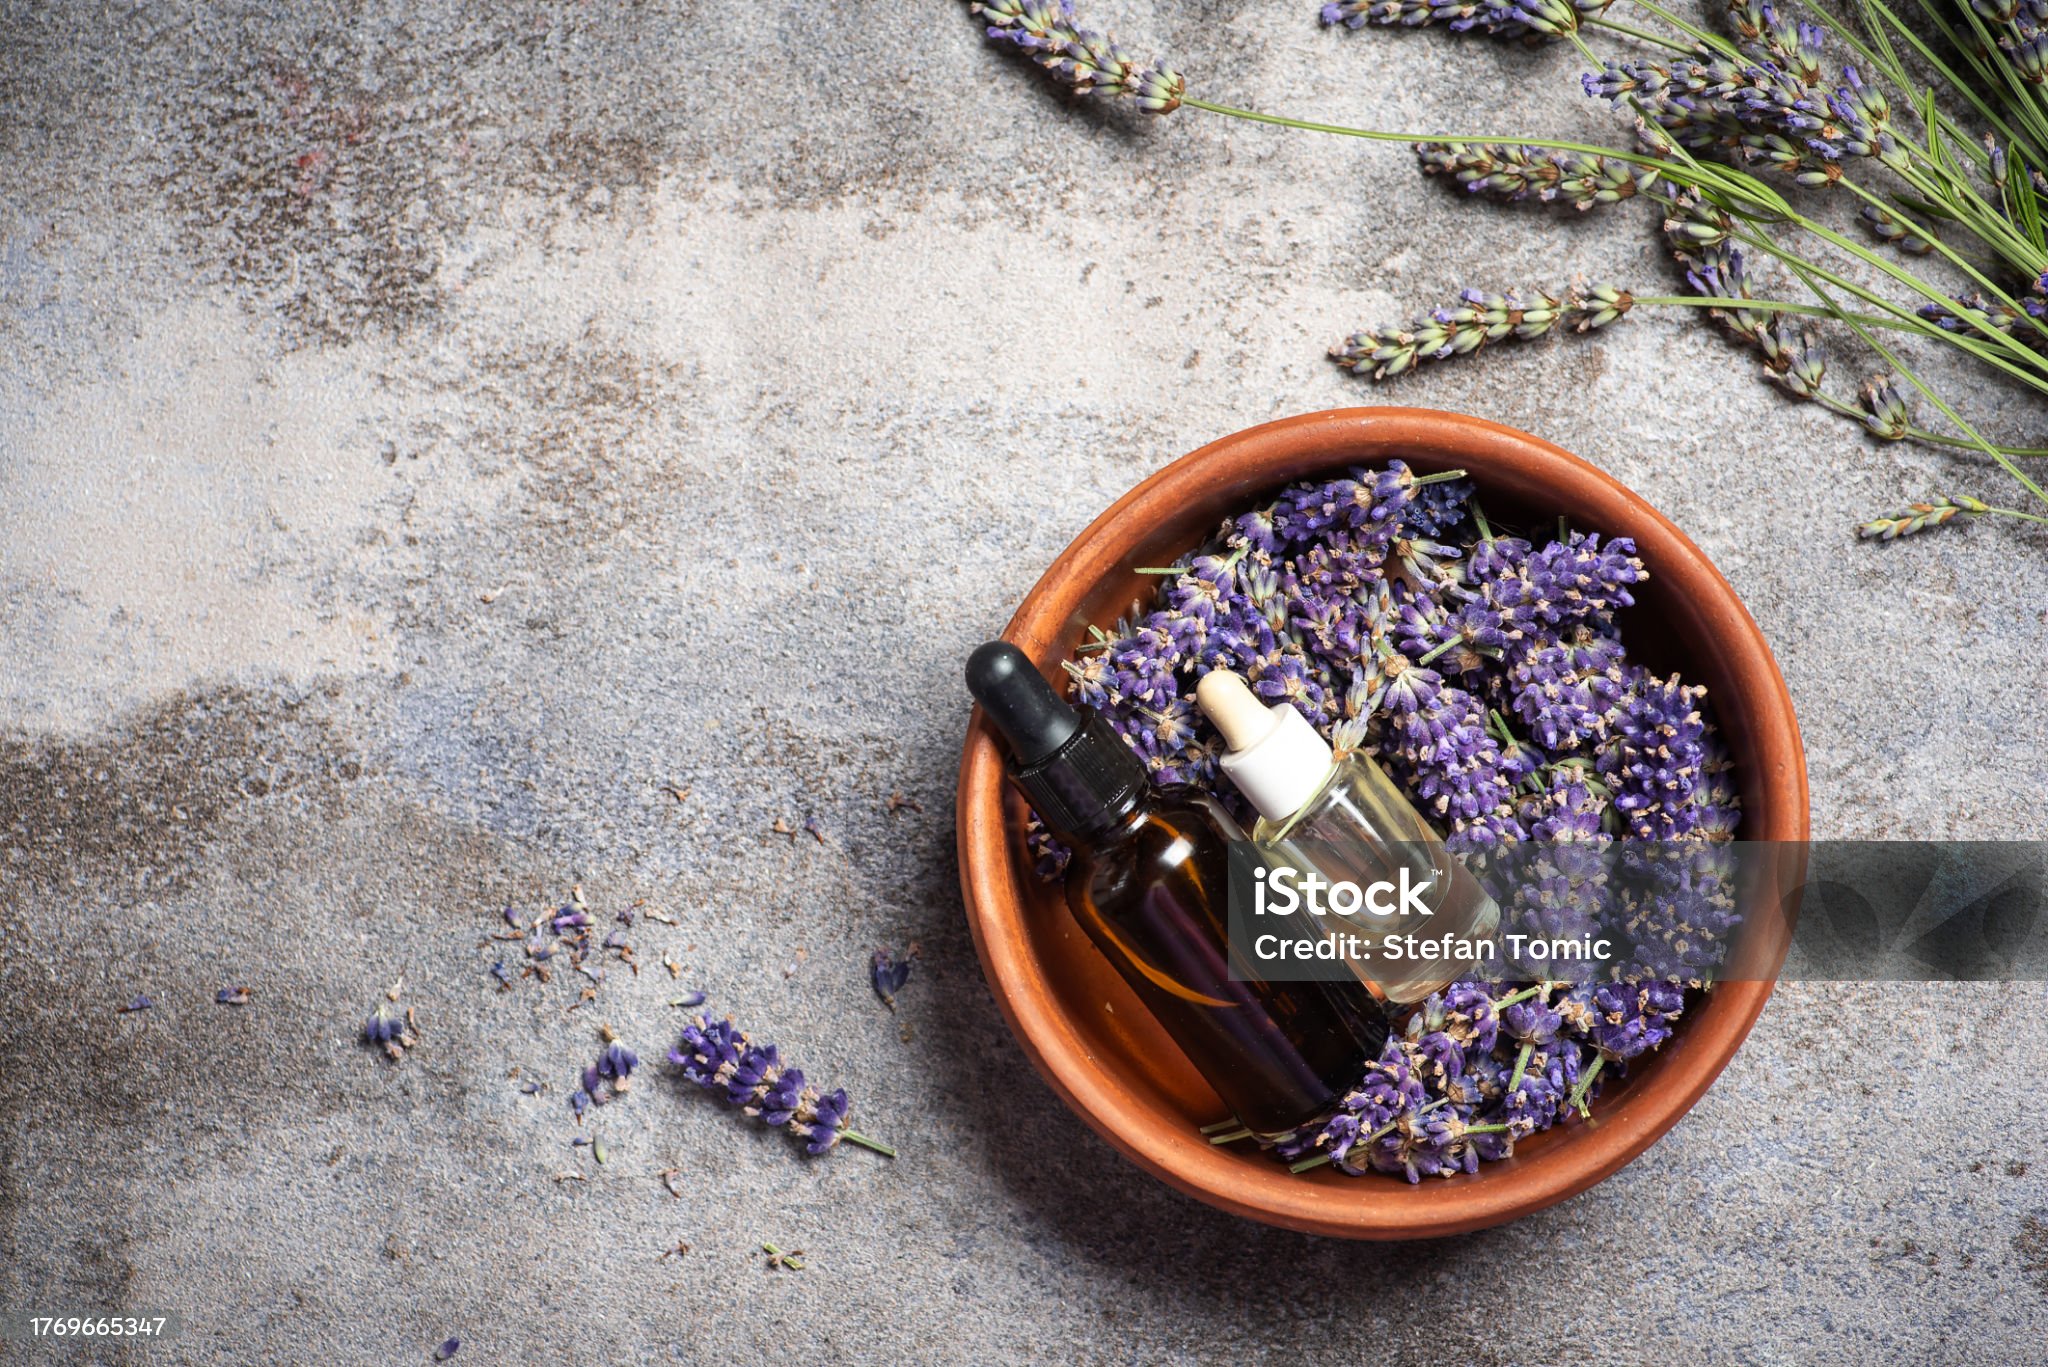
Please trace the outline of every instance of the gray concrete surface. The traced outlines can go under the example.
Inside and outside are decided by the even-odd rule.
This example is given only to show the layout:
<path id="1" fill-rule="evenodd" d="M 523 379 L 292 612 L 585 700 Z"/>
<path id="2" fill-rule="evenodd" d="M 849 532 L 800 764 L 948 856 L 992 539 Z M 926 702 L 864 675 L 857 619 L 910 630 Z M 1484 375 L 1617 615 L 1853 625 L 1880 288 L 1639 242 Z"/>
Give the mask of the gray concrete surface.
<path id="1" fill-rule="evenodd" d="M 1561 284 L 1576 271 L 1666 289 L 1642 218 L 1559 222 L 1464 206 L 1415 175 L 1406 152 L 1182 116 L 1154 123 L 1063 98 L 980 40 L 962 5 L 0 5 L 0 1310 L 101 1306 L 182 1311 L 179 1343 L 106 1361 L 415 1363 L 451 1334 L 480 1362 L 982 1361 L 2042 1361 L 2048 1333 L 2043 987 L 1786 986 L 1720 1084 L 1666 1140 L 1599 1189 L 1509 1228 L 1438 1244 L 1354 1248 L 1235 1223 L 1139 1175 L 1053 1100 L 1005 1032 L 974 960 L 954 884 L 950 784 L 965 711 L 957 665 L 1097 509 L 1170 457 L 1254 420 L 1378 398 L 1478 412 L 1551 436 L 1642 489 L 1719 560 L 1776 646 L 1803 717 L 1820 833 L 2048 836 L 2040 667 L 2048 649 L 2048 539 L 2003 525 L 1867 548 L 1848 525 L 1931 488 L 2001 489 L 1969 463 L 1879 446 L 1774 394 L 1701 325 L 1647 314 L 1591 341 L 1521 350 L 1369 391 L 1320 359 L 1331 339 L 1473 285 Z M 1313 8 L 1104 0 L 1100 17 L 1222 98 L 1381 126 L 1611 127 L 1572 87 L 1573 59 L 1426 34 L 1321 34 Z M 903 1150 L 894 1164 L 851 1150 L 819 1164 L 657 1077 L 600 1116 L 609 1162 L 570 1149 L 564 1098 L 604 1019 L 652 1058 L 675 1025 L 664 951 L 726 1009 L 856 1096 L 856 1115 Z M 484 974 L 497 908 L 558 903 L 578 880 L 601 910 L 644 899 L 680 924 L 641 923 L 643 971 L 572 1015 L 569 981 L 499 995 Z M 425 1038 L 395 1067 L 354 1041 L 359 1020 L 401 972 Z M 869 949 L 917 941 L 923 958 L 893 1017 L 864 982 Z M 2037 407 L 1965 389 L 2003 430 L 2040 437 Z M 768 1272 L 761 1241 L 806 1250 L 803 1272 Z M 772 833 L 814 816 L 824 842 Z M 63 1357 L 0 1344 L 0 1361 Z"/>

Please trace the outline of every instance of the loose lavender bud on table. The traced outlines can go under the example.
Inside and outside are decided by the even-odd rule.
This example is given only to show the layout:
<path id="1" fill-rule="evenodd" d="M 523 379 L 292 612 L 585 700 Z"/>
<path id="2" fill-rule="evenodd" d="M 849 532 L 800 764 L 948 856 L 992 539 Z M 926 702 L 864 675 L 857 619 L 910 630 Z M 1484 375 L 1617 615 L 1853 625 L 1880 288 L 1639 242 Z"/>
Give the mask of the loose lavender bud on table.
<path id="1" fill-rule="evenodd" d="M 406 1049 L 414 1046 L 417 1042 L 408 1020 L 387 1001 L 380 1001 L 363 1027 L 362 1036 L 365 1041 L 380 1048 L 394 1061 L 402 1061 Z"/>
<path id="2" fill-rule="evenodd" d="M 895 994 L 905 986 L 910 975 L 913 959 L 908 955 L 899 961 L 888 948 L 874 950 L 871 961 L 871 982 L 878 997 L 893 1010 L 895 1005 Z"/>

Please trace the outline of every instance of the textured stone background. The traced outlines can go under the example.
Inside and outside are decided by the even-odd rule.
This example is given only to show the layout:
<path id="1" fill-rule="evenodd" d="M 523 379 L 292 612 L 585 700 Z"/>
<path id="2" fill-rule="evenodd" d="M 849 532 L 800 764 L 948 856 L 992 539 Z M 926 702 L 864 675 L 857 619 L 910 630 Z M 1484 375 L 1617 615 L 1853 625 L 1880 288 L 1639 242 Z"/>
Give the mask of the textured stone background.
<path id="1" fill-rule="evenodd" d="M 1057 1104 L 1005 1033 L 973 958 L 954 884 L 949 787 L 966 707 L 956 671 L 1070 536 L 1136 478 L 1208 438 L 1271 416 L 1384 398 L 1481 413 L 1555 438 L 1643 490 L 1716 557 L 1774 642 L 1803 717 L 1821 834 L 2048 837 L 2040 667 L 2048 652 L 2048 539 L 2001 525 L 1866 548 L 1848 526 L 1932 488 L 2002 489 L 1970 464 L 1863 442 L 1845 425 L 1783 401 L 1705 327 L 1664 316 L 1367 390 L 1320 358 L 1331 339 L 1473 285 L 1562 284 L 1575 271 L 1668 289 L 1645 215 L 1588 220 L 1465 206 L 1417 177 L 1405 151 L 1181 116 L 1155 122 L 1065 99 L 980 39 L 961 6 L 343 3 L 301 6 L 0 5 L 0 1146 L 0 1304 L 182 1309 L 187 1337 L 136 1362 L 414 1362 L 450 1333 L 479 1361 L 1268 1361 L 1366 1355 L 1382 1362 L 2040 1360 L 2048 1327 L 2043 988 L 1786 986 L 1720 1084 L 1666 1140 L 1602 1188 L 1507 1229 L 1426 1246 L 1345 1247 L 1237 1224 L 1139 1175 Z M 574 1016 L 569 982 L 497 994 L 484 973 L 497 908 L 558 903 L 578 879 L 601 910 L 643 898 L 677 917 L 639 942 L 855 1097 L 859 1116 L 903 1148 L 894 1165 L 852 1150 L 816 1165 L 657 1077 L 601 1117 L 606 1166 L 570 1150 L 564 1097 L 604 1018 L 652 1057 L 674 1027 L 667 974 L 615 979 Z M 1612 127 L 1573 87 L 1574 59 L 1424 33 L 1322 34 L 1313 7 L 1121 0 L 1101 8 L 1131 46 L 1169 54 L 1214 96 L 1392 128 Z M 395 1067 L 353 1042 L 359 1018 L 402 971 L 425 1044 Z M 867 951 L 916 940 L 924 957 L 893 1018 L 865 985 Z M 809 1251 L 802 1274 L 765 1272 L 762 1239 Z M 2009 431 L 2038 427 L 2010 395 L 1975 394 Z M 240 981 L 254 1004 L 216 1008 L 215 988 Z M 773 834 L 813 816 L 824 843 Z M 682 1164 L 681 1200 L 652 1174 Z"/>

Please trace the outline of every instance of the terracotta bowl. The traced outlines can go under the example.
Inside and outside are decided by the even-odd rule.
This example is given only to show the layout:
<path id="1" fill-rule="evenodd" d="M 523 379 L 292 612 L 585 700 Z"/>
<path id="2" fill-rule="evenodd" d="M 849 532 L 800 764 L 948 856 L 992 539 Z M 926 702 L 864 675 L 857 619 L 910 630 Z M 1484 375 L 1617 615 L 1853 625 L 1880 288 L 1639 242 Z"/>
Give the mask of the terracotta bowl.
<path id="1" fill-rule="evenodd" d="M 1482 1166 L 1478 1174 L 1411 1185 L 1394 1179 L 1346 1177 L 1327 1168 L 1300 1177 L 1246 1145 L 1212 1147 L 1197 1131 L 1224 1109 L 1073 921 L 1058 889 L 1035 878 L 1020 837 L 1024 807 L 1006 783 L 996 739 L 977 711 L 968 733 L 959 781 L 957 842 L 968 918 L 994 996 L 1028 1056 L 1066 1103 L 1125 1155 L 1166 1182 L 1225 1211 L 1305 1232 L 1372 1239 L 1432 1237 L 1479 1229 L 1532 1213 L 1593 1186 L 1647 1149 L 1701 1097 L 1742 1043 L 1772 990 L 1769 980 L 1721 983 L 1693 1011 L 1675 1039 L 1602 1096 L 1591 1121 L 1563 1125 L 1520 1144 L 1514 1158 Z M 1741 781 L 1744 838 L 1796 841 L 1808 836 L 1808 791 L 1802 747 L 1791 701 L 1767 644 L 1726 580 L 1678 528 L 1625 486 L 1545 441 L 1474 417 L 1424 410 L 1386 408 L 1332 411 L 1271 422 L 1209 444 L 1151 476 L 1101 515 L 1053 562 L 1004 632 L 1054 678 L 1091 623 L 1106 626 L 1155 586 L 1133 567 L 1166 564 L 1210 536 L 1220 519 L 1287 481 L 1397 456 L 1419 470 L 1468 469 L 1493 522 L 1535 529 L 1567 513 L 1575 526 L 1634 538 L 1651 577 L 1622 623 L 1634 659 L 1706 685 Z"/>

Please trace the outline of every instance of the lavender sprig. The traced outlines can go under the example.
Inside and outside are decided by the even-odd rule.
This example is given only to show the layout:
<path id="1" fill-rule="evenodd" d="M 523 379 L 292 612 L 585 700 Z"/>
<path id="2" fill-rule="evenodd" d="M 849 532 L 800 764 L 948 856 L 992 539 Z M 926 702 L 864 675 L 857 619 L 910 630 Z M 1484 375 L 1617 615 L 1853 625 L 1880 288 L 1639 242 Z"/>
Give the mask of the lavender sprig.
<path id="1" fill-rule="evenodd" d="M 1360 28 L 1369 25 L 1419 27 L 1440 25 L 1455 33 L 1477 33 L 1538 43 L 1578 32 L 1584 19 L 1601 16 L 1614 0 L 1331 0 L 1320 7 L 1321 22 L 1328 27 Z"/>
<path id="2" fill-rule="evenodd" d="M 843 1139 L 894 1159 L 896 1150 L 847 1127 L 849 1101 L 843 1088 L 824 1094 L 808 1083 L 800 1070 L 783 1066 L 776 1045 L 758 1045 L 728 1019 L 715 1021 L 699 1016 L 683 1029 L 680 1042 L 667 1056 L 686 1079 L 718 1097 L 724 1103 L 807 1140 L 807 1152 L 814 1154 L 829 1152 Z"/>
<path id="3" fill-rule="evenodd" d="M 970 9 L 987 21 L 986 36 L 1022 49 L 1057 80 L 1084 95 L 1091 92 L 1130 97 L 1146 112 L 1166 114 L 1179 107 L 1185 84 L 1180 74 L 1164 66 L 1133 61 L 1111 37 L 1083 26 L 1070 0 L 975 0 Z"/>
<path id="4" fill-rule="evenodd" d="M 1582 211 L 1623 202 L 1653 188 L 1660 173 L 1607 156 L 1503 143 L 1417 142 L 1417 157 L 1425 174 L 1448 176 L 1468 192 L 1511 203 L 1533 198 L 1540 202 L 1563 201 Z"/>
<path id="5" fill-rule="evenodd" d="M 1458 305 L 1439 309 L 1403 328 L 1361 330 L 1330 350 L 1330 357 L 1342 368 L 1380 380 L 1396 377 L 1426 363 L 1473 355 L 1490 343 L 1508 339 L 1537 340 L 1565 328 L 1580 333 L 1603 327 L 1625 316 L 1635 301 L 1628 292 L 1606 285 L 1569 291 L 1562 299 L 1540 291 L 1487 294 L 1471 289 L 1460 292 Z"/>
<path id="6" fill-rule="evenodd" d="M 1862 524 L 1857 529 L 1860 537 L 1888 541 L 1946 524 L 1958 518 L 1980 515 L 1993 511 L 1989 504 L 1966 495 L 1942 495 L 1931 500 L 1909 504 L 1905 510 L 1896 516 L 1875 518 Z"/>

